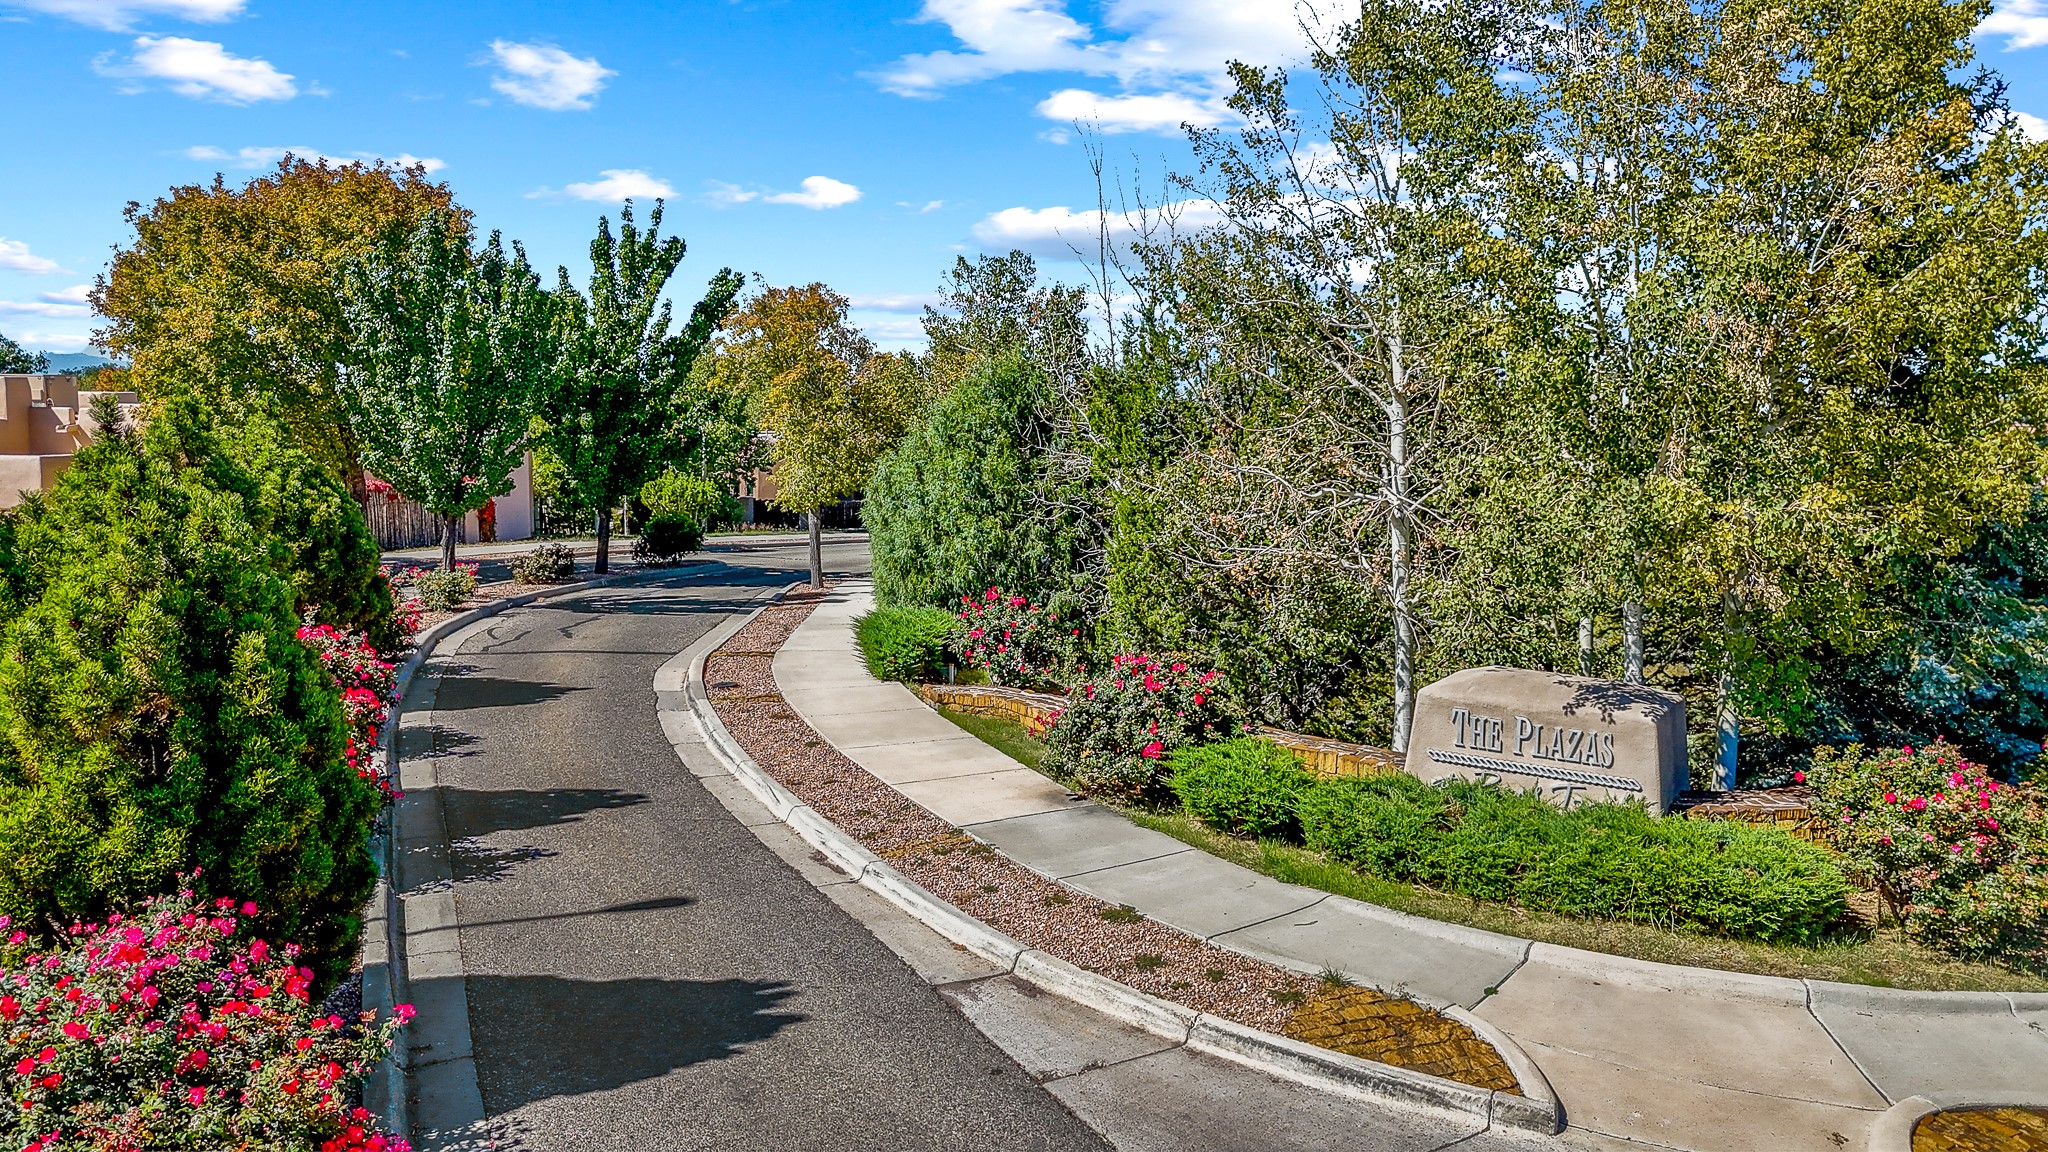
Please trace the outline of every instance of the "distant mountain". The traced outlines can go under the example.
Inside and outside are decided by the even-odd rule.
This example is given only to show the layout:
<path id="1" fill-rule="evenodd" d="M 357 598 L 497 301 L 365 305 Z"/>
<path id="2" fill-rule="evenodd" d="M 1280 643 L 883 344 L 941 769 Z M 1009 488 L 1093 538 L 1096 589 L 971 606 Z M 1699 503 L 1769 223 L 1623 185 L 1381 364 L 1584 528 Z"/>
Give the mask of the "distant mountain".
<path id="1" fill-rule="evenodd" d="M 73 372 L 84 368 L 111 365 L 113 361 L 105 357 L 87 353 L 67 353 L 45 352 L 41 354 L 48 360 L 48 371 L 52 373 L 62 373 Z"/>

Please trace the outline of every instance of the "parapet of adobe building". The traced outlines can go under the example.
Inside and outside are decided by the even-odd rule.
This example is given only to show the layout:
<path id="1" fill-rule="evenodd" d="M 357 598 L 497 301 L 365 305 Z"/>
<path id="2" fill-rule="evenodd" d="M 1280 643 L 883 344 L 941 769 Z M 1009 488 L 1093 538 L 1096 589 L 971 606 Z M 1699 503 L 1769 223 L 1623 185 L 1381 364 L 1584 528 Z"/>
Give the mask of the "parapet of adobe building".
<path id="1" fill-rule="evenodd" d="M 90 444 L 99 427 L 89 411 L 95 397 L 111 394 L 120 403 L 124 416 L 132 416 L 140 400 L 135 392 L 80 391 L 77 376 L 50 374 L 0 374 L 0 509 L 18 506 L 23 492 L 48 489 L 69 465 L 75 451 Z"/>

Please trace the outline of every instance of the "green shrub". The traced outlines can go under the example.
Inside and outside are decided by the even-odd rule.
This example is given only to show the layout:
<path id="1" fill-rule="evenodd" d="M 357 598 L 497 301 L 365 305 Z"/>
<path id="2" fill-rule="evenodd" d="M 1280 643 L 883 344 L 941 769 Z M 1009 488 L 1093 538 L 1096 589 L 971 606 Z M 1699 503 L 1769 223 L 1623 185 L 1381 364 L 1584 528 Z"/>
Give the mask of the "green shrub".
<path id="1" fill-rule="evenodd" d="M 251 415 L 232 431 L 223 431 L 222 447 L 254 482 L 254 519 L 286 550 L 285 565 L 299 613 L 312 609 L 318 622 L 365 633 L 373 645 L 387 651 L 401 647 L 407 638 L 396 629 L 392 590 L 380 571 L 380 550 L 368 528 L 360 505 L 344 486 L 269 419 Z"/>
<path id="2" fill-rule="evenodd" d="M 1168 784 L 1189 813 L 1211 827 L 1235 835 L 1259 837 L 1291 837 L 1298 833 L 1297 806 L 1315 779 L 1290 751 L 1267 740 L 1241 738 L 1223 742 L 1180 749 L 1167 758 Z"/>
<path id="3" fill-rule="evenodd" d="M 635 561 L 643 565 L 663 565 L 675 563 L 688 553 L 696 550 L 702 543 L 702 532 L 696 521 L 680 516 L 656 515 L 643 525 L 640 536 L 634 544 L 633 553 Z"/>
<path id="4" fill-rule="evenodd" d="M 1299 814 L 1306 845 L 1378 877 L 1416 883 L 1470 897 L 1566 915 L 1620 919 L 1776 942 L 1810 942 L 1823 936 L 1843 917 L 1849 885 L 1832 853 L 1773 829 L 1731 822 L 1655 818 L 1633 805 L 1589 805 L 1563 812 L 1538 796 L 1465 781 L 1428 785 L 1407 776 L 1319 780 L 1302 795 Z"/>
<path id="5" fill-rule="evenodd" d="M 1181 748 L 1223 737 L 1230 729 L 1217 695 L 1216 673 L 1197 672 L 1178 662 L 1167 665 L 1141 653 L 1115 656 L 1108 671 L 1076 687 L 1065 709 L 1053 717 L 1043 735 L 1048 749 L 1044 767 L 1089 792 L 1124 800 L 1162 799 L 1164 758 Z"/>
<path id="6" fill-rule="evenodd" d="M 879 679 L 912 682 L 935 679 L 943 667 L 946 646 L 957 620 L 944 610 L 925 608 L 880 608 L 861 617 L 857 622 L 857 639 L 869 671 Z"/>
<path id="7" fill-rule="evenodd" d="M 1980 957 L 2039 947 L 2048 918 L 2048 798 L 2031 785 L 2002 785 L 1952 746 L 1940 742 L 1920 749 L 1820 749 L 1805 780 L 1815 789 L 1814 809 L 1855 871 L 1878 892 L 1888 917 L 1900 922 L 1925 943 L 1960 956 Z"/>
<path id="8" fill-rule="evenodd" d="M 436 611 L 449 611 L 457 608 L 474 596 L 478 584 L 476 564 L 457 563 L 452 569 L 410 570 L 408 574 L 411 586 L 426 609 Z"/>
<path id="9" fill-rule="evenodd" d="M 513 581 L 523 584 L 544 584 L 568 578 L 575 573 L 574 551 L 566 544 L 553 543 L 541 545 L 511 561 L 510 568 Z"/>
<path id="10" fill-rule="evenodd" d="M 171 401 L 153 415 L 145 435 L 113 431 L 78 453 L 58 484 L 0 519 L 8 594 L 0 599 L 0 911 L 25 928 L 68 925 L 176 888 L 178 873 L 198 873 L 201 894 L 231 894 L 258 903 L 257 928 L 272 939 L 298 943 L 327 978 L 345 972 L 375 875 L 365 837 L 381 798 L 343 759 L 347 732 L 339 692 L 315 653 L 298 639 L 293 584 L 282 563 L 290 552 L 251 521 L 257 482 L 220 450 L 196 405 Z"/>
<path id="11" fill-rule="evenodd" d="M 652 517 L 682 517 L 708 529 L 738 523 L 743 513 L 736 498 L 713 481 L 671 469 L 649 481 L 640 489 L 639 497 Z"/>
<path id="12" fill-rule="evenodd" d="M 1088 538 L 1080 480 L 1055 467 L 1057 396 L 1044 374 L 1019 356 L 1009 353 L 978 366 L 938 401 L 898 447 L 876 464 L 860 513 L 870 533 L 876 593 L 881 604 L 950 607 L 991 587 L 1029 590 L 1043 598 L 1065 590 L 1070 575 L 1084 572 Z"/>

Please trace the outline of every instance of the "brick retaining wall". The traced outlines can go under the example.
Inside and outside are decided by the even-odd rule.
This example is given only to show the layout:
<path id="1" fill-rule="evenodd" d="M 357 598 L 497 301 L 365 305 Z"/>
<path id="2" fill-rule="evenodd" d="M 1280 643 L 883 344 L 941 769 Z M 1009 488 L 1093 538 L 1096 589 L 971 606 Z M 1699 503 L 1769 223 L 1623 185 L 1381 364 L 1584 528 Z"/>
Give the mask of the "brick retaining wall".
<path id="1" fill-rule="evenodd" d="M 1816 821 L 1810 806 L 1811 790 L 1800 786 L 1780 789 L 1682 793 L 1672 811 L 1691 819 L 1724 819 L 1777 827 L 1799 839 L 1816 839 Z M 1043 730 L 1049 718 L 1067 704 L 1064 696 L 990 685 L 918 684 L 913 687 L 926 701 L 974 714 L 1003 717 L 1019 723 L 1036 732 Z M 1330 777 L 1363 777 L 1404 772 L 1404 757 L 1386 750 L 1263 727 L 1256 729 L 1257 735 L 1289 749 L 1311 772 Z"/>

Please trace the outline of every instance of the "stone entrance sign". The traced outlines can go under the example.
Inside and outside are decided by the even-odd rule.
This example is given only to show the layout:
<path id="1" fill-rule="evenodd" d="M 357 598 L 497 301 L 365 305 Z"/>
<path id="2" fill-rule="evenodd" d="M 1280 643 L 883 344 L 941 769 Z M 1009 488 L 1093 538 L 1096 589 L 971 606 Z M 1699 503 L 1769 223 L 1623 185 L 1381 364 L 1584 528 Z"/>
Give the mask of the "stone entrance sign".
<path id="1" fill-rule="evenodd" d="M 1686 782 L 1685 703 L 1677 694 L 1641 685 L 1505 667 L 1483 667 L 1464 670 L 1428 685 L 1417 694 L 1406 760 L 1407 772 L 1427 782 L 1455 776 L 1497 782 L 1510 789 L 1535 789 L 1566 808 L 1587 800 L 1642 802 L 1654 815 L 1666 812 Z"/>

